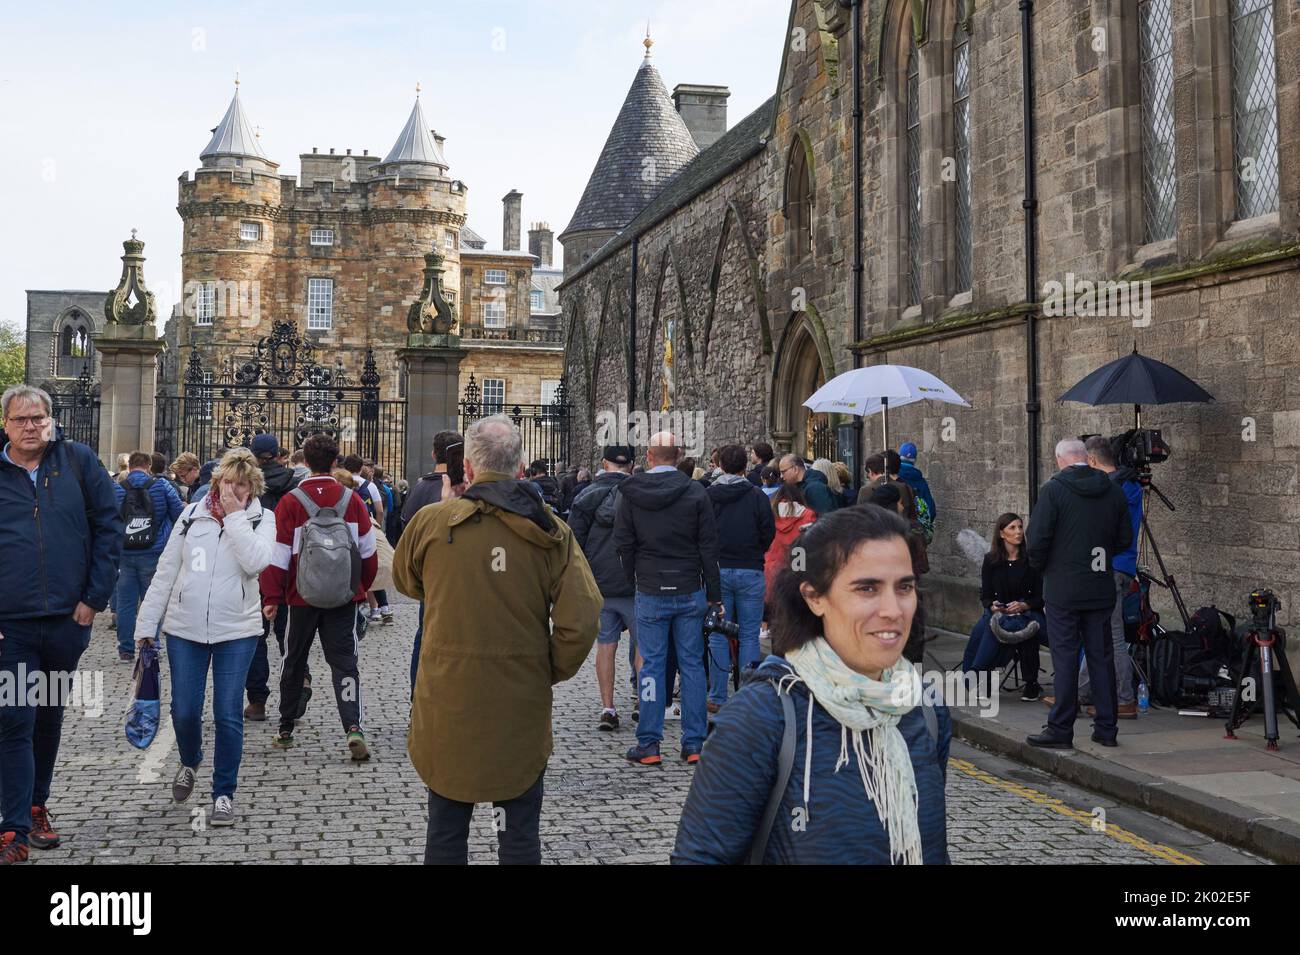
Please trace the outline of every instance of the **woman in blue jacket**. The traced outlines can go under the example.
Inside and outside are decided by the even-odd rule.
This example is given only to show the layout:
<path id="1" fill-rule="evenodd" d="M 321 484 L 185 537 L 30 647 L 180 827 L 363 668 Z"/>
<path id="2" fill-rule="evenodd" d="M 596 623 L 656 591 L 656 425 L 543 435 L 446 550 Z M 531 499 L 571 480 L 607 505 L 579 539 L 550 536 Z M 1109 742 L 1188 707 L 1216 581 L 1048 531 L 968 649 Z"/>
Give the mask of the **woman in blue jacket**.
<path id="1" fill-rule="evenodd" d="M 672 858 L 673 863 L 948 864 L 944 790 L 951 723 L 945 707 L 923 710 L 919 674 L 901 654 L 919 606 L 904 520 L 882 508 L 840 509 L 807 528 L 790 551 L 800 558 L 780 571 L 771 596 L 773 650 L 752 679 L 715 718 L 683 810 Z M 793 758 L 782 772 L 782 744 L 788 728 L 793 735 Z"/>

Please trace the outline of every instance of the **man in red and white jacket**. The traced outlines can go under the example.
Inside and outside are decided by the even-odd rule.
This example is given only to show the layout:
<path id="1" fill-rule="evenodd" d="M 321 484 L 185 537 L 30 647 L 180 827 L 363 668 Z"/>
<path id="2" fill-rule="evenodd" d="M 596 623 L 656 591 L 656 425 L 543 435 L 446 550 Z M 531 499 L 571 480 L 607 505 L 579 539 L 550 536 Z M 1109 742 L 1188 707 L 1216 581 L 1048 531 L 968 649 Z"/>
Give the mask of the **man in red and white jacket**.
<path id="1" fill-rule="evenodd" d="M 362 562 L 361 584 L 352 601 L 331 609 L 308 606 L 295 587 L 295 573 L 301 542 L 301 527 L 309 521 L 307 511 L 294 494 L 285 495 L 275 509 L 277 537 L 272 560 L 260 578 L 266 617 L 272 619 L 279 604 L 289 606 L 285 650 L 280 687 L 280 730 L 272 745 L 285 750 L 293 745 L 293 727 L 311 693 L 311 686 L 304 686 L 307 657 L 316 634 L 320 635 L 323 652 L 332 672 L 336 701 L 353 761 L 367 760 L 369 753 L 362 729 L 364 712 L 358 666 L 357 602 L 363 602 L 377 574 L 376 533 L 363 500 L 353 493 L 343 518 L 358 546 Z M 345 490 L 330 474 L 339 450 L 333 438 L 322 434 L 310 437 L 302 447 L 311 475 L 298 484 L 321 508 L 336 505 Z"/>

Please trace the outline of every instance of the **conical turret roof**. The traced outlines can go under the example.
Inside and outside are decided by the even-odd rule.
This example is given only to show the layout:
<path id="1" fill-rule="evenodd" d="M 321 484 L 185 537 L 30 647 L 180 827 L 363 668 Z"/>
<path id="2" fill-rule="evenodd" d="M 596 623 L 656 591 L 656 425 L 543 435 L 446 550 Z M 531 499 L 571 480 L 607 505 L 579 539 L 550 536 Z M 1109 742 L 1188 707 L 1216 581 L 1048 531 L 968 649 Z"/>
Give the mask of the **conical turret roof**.
<path id="1" fill-rule="evenodd" d="M 633 219 L 670 179 L 698 154 L 699 149 L 689 130 L 674 106 L 663 80 L 647 55 L 639 69 L 616 119 L 572 219 L 561 236 L 585 230 L 620 229 Z"/>
<path id="2" fill-rule="evenodd" d="M 446 162 L 431 132 L 422 110 L 418 93 L 412 110 L 405 125 L 383 163 L 406 162 L 432 163 L 446 167 Z"/>
<path id="3" fill-rule="evenodd" d="M 241 156 L 266 160 L 267 158 L 253 129 L 243 111 L 240 101 L 238 87 L 226 112 L 219 124 L 213 131 L 211 139 L 200 155 L 200 160 L 218 156 Z"/>

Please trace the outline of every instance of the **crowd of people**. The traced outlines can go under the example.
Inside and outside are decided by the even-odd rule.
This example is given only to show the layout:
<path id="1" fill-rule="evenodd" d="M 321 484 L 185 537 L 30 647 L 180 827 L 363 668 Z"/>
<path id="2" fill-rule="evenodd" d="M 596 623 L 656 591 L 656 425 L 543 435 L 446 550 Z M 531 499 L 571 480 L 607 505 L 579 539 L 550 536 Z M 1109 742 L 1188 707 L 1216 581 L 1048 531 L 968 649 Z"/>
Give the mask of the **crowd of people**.
<path id="1" fill-rule="evenodd" d="M 96 614 L 111 607 L 121 662 L 132 664 L 147 643 L 165 647 L 180 765 L 170 785 L 176 804 L 190 799 L 204 762 L 202 718 L 211 670 L 214 730 L 210 822 L 233 826 L 246 723 L 266 721 L 270 694 L 269 635 L 275 634 L 281 663 L 274 749 L 290 748 L 313 693 L 307 657 L 319 637 L 348 756 L 369 759 L 359 643 L 368 626 L 392 624 L 391 587 L 421 603 L 410 663 L 409 757 L 428 790 L 427 863 L 464 863 L 474 803 L 492 802 L 501 862 L 540 862 L 540 830 L 554 685 L 575 676 L 595 645 L 595 730 L 624 730 L 616 675 L 624 635 L 634 739 L 623 757 L 635 768 L 661 765 L 665 720 L 680 720 L 680 760 L 695 769 L 672 861 L 947 863 L 944 792 L 951 723 L 945 707 L 923 702 L 919 672 L 926 636 L 920 593 L 940 512 L 911 442 L 867 457 L 861 482 L 842 463 L 778 453 L 767 442 L 717 447 L 705 465 L 685 455 L 673 433 L 655 433 L 646 447 L 605 446 L 597 473 L 524 459 L 521 431 L 499 414 L 433 439 L 433 469 L 407 485 L 319 433 L 291 453 L 266 432 L 210 461 L 132 451 L 111 475 L 90 449 L 61 437 L 44 391 L 16 385 L 2 396 L 6 442 L 0 457 L 0 548 L 34 568 L 38 582 L 0 609 L 0 670 L 75 671 Z M 978 673 L 1018 661 L 1028 699 L 1038 699 L 1039 642 L 1051 647 L 1056 687 L 1048 723 L 1035 745 L 1070 746 L 1081 681 L 1089 688 L 1099 743 L 1114 744 L 1116 719 L 1127 715 L 1114 606 L 1133 578 L 1131 544 L 1141 506 L 1104 443 L 1061 442 L 1057 474 L 1044 488 L 1029 522 L 1010 512 L 998 518 L 982 574 L 983 615 L 972 632 L 962 669 Z M 60 843 L 48 807 L 63 718 L 56 705 L 0 709 L 0 864 Z"/>

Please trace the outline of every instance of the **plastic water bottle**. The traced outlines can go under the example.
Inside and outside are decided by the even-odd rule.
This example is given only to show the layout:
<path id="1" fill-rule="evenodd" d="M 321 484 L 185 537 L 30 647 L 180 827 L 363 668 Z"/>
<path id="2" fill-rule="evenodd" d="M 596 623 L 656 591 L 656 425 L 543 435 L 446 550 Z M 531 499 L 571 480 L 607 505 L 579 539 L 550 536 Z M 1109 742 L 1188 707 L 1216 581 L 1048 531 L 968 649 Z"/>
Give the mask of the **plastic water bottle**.
<path id="1" fill-rule="evenodd" d="M 1149 709 L 1149 692 L 1146 682 L 1140 682 L 1137 693 L 1137 708 L 1139 713 L 1147 713 Z"/>

